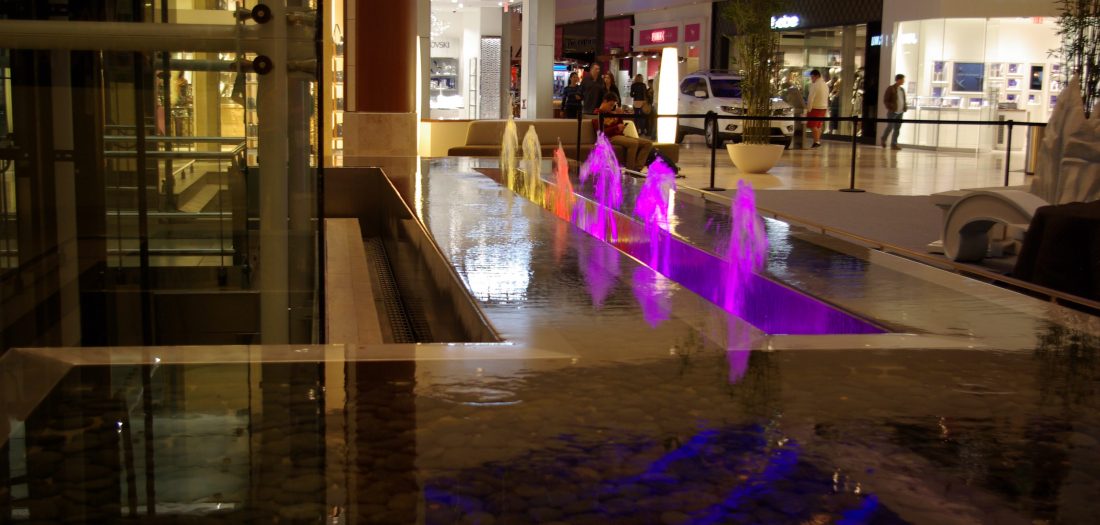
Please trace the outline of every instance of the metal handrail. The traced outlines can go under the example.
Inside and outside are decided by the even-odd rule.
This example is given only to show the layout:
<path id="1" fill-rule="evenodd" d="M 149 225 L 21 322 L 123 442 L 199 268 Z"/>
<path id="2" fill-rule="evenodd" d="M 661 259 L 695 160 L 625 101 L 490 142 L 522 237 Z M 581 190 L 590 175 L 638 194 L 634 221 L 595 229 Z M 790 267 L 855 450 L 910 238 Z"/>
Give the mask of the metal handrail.
<path id="1" fill-rule="evenodd" d="M 169 136 L 145 136 L 146 142 L 185 143 L 207 143 L 230 144 L 240 144 L 245 141 L 245 137 L 226 137 L 204 136 L 187 137 Z M 103 137 L 105 142 L 130 142 L 138 140 L 137 136 L 108 135 Z"/>
<path id="2" fill-rule="evenodd" d="M 1034 127 L 1046 127 L 1046 123 L 1038 122 L 1017 122 L 1012 119 L 1001 121 L 960 120 L 904 119 L 894 119 L 853 115 L 846 117 L 837 116 L 739 115 L 720 114 L 712 111 L 705 114 L 687 114 L 663 115 L 658 112 L 657 118 L 703 118 L 710 127 L 715 138 L 711 143 L 710 185 L 705 189 L 709 191 L 722 191 L 726 190 L 715 185 L 716 151 L 720 136 L 718 128 L 718 120 L 770 121 L 778 120 L 797 122 L 842 122 L 878 124 L 887 123 L 954 125 L 1007 126 L 1008 132 L 1006 139 L 1004 171 L 1004 187 L 1010 186 L 1010 176 L 1013 126 Z M 853 132 L 851 138 L 850 180 L 848 187 L 839 190 L 846 192 L 864 192 L 856 186 L 856 161 L 858 141 L 859 137 Z M 596 114 L 602 128 L 604 119 L 621 118 L 628 119 L 632 116 L 628 113 Z M 580 156 L 580 127 L 583 116 L 579 113 L 577 119 L 578 126 L 577 147 L 577 155 Z"/>
<path id="3" fill-rule="evenodd" d="M 240 153 L 244 151 L 246 144 L 242 142 L 230 151 L 216 152 L 190 151 L 147 151 L 143 154 L 147 157 L 159 159 L 183 159 L 206 160 L 232 160 L 237 158 Z M 135 158 L 139 154 L 135 151 L 123 150 L 121 151 L 105 151 L 104 156 L 108 158 Z"/>

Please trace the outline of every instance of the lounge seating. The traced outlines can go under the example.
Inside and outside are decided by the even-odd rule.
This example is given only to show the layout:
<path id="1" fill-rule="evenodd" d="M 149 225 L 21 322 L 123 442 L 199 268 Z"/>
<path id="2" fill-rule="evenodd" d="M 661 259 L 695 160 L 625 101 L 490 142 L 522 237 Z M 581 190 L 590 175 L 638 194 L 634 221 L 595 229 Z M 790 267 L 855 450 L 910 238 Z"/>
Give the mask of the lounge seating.
<path id="1" fill-rule="evenodd" d="M 516 120 L 517 136 L 522 138 L 530 126 L 534 125 L 540 140 L 543 158 L 549 158 L 557 147 L 559 139 L 567 158 L 577 159 L 577 121 L 569 119 L 535 119 L 533 120 Z M 448 149 L 448 156 L 499 157 L 505 120 L 476 120 L 469 123 L 465 144 Z M 581 159 L 586 158 L 593 147 L 595 140 L 595 132 L 591 121 L 586 119 L 581 125 Z M 679 161 L 679 148 L 677 144 L 665 144 L 659 143 L 654 146 L 666 157 L 674 162 Z M 615 145 L 616 154 L 620 162 L 624 162 L 626 148 Z"/>
<path id="2" fill-rule="evenodd" d="M 988 254 L 1000 255 L 1017 242 L 1021 242 L 1037 209 L 1048 204 L 1063 204 L 1071 202 L 1089 202 L 1100 199 L 1100 123 L 1097 119 L 1085 119 L 1079 80 L 1075 76 L 1059 97 L 1039 150 L 1039 165 L 1030 187 L 945 192 L 933 196 L 934 203 L 945 210 L 942 240 L 928 244 L 928 250 L 934 253 L 942 251 L 948 258 L 958 261 L 979 261 Z M 1005 226 L 1001 241 L 990 242 L 991 229 L 999 224 Z"/>

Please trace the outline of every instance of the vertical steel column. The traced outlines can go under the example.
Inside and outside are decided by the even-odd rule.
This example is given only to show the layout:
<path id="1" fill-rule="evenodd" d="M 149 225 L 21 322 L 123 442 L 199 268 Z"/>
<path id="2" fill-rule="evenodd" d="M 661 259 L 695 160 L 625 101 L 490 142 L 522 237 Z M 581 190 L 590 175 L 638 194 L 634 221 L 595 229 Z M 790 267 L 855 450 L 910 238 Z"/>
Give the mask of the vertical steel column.
<path id="1" fill-rule="evenodd" d="M 291 329 L 288 334 L 289 342 L 308 342 L 312 339 L 310 327 L 304 320 L 312 316 L 311 300 L 313 296 L 315 246 L 313 242 L 312 216 L 314 199 L 314 187 L 310 161 L 309 127 L 311 103 L 308 89 L 310 77 L 302 73 L 288 75 L 287 95 L 288 99 L 287 126 L 289 234 L 289 269 L 288 280 Z M 308 60 L 314 48 L 294 45 L 287 52 L 287 60 Z M 288 5 L 301 8 L 302 0 L 288 0 Z M 296 33 L 302 31 L 303 27 L 294 26 L 287 29 Z"/>
<path id="2" fill-rule="evenodd" d="M 288 87 L 287 19 L 285 7 L 282 2 L 272 2 L 269 6 L 272 12 L 272 20 L 259 26 L 261 37 L 272 43 L 267 53 L 274 66 L 268 74 L 258 75 L 257 107 L 264 113 L 259 117 L 258 149 L 260 208 L 260 248 L 261 338 L 262 344 L 285 344 L 289 342 L 288 253 L 288 134 L 287 109 L 289 104 Z"/>
<path id="3" fill-rule="evenodd" d="M 595 57 L 594 62 L 599 64 L 599 58 L 602 54 L 605 46 L 605 0 L 596 0 L 596 25 L 595 48 L 594 53 Z M 610 72 L 610 69 L 606 63 L 603 68 L 604 72 Z"/>
<path id="4" fill-rule="evenodd" d="M 80 273 L 77 240 L 77 212 L 75 155 L 69 154 L 58 156 L 58 152 L 73 152 L 75 149 L 71 51 L 55 51 L 50 53 L 51 79 L 53 84 L 51 90 L 53 147 L 55 151 L 53 170 L 55 188 L 56 218 L 58 262 L 58 293 L 60 310 L 59 329 L 59 344 L 66 346 L 79 346 L 81 341 L 80 295 L 79 288 Z"/>
<path id="5" fill-rule="evenodd" d="M 147 346 L 154 346 L 151 292 L 152 285 L 149 266 L 148 217 L 148 177 L 144 95 L 145 55 L 141 52 L 133 52 L 134 78 L 133 90 L 136 139 L 136 174 L 138 214 L 140 291 L 142 314 L 142 345 Z"/>

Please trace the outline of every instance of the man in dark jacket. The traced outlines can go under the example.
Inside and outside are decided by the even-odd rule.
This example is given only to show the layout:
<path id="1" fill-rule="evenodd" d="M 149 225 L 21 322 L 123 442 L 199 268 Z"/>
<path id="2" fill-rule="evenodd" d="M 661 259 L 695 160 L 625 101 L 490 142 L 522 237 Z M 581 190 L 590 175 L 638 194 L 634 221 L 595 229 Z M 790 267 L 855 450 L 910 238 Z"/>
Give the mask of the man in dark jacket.
<path id="1" fill-rule="evenodd" d="M 590 66 L 589 73 L 585 75 L 581 83 L 581 90 L 583 94 L 583 112 L 586 114 L 594 114 L 602 103 L 606 90 L 604 83 L 600 76 L 600 65 L 595 63 Z"/>
<path id="2" fill-rule="evenodd" d="M 903 87 L 905 80 L 905 76 L 899 73 L 895 78 L 895 83 L 887 87 L 884 93 L 883 100 L 884 105 L 887 111 L 887 118 L 900 120 L 907 109 L 907 103 L 905 91 Z M 892 132 L 892 139 L 891 148 L 897 150 L 901 149 L 898 144 L 901 122 L 888 122 L 884 133 L 881 139 L 881 144 L 883 148 L 887 147 L 887 141 Z"/>

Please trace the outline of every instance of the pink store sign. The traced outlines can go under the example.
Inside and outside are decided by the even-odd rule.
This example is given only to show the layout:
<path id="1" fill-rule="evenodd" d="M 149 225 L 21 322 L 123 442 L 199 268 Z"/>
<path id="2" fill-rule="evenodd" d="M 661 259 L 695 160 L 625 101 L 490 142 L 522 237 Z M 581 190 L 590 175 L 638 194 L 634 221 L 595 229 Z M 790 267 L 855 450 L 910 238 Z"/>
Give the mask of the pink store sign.
<path id="1" fill-rule="evenodd" d="M 695 42 L 700 40 L 701 34 L 701 24 L 696 23 L 694 24 L 689 24 L 685 26 L 685 33 L 684 42 Z"/>
<path id="2" fill-rule="evenodd" d="M 678 42 L 678 27 L 668 27 L 664 28 L 641 30 L 639 38 L 640 45 L 658 45 L 674 43 Z"/>

